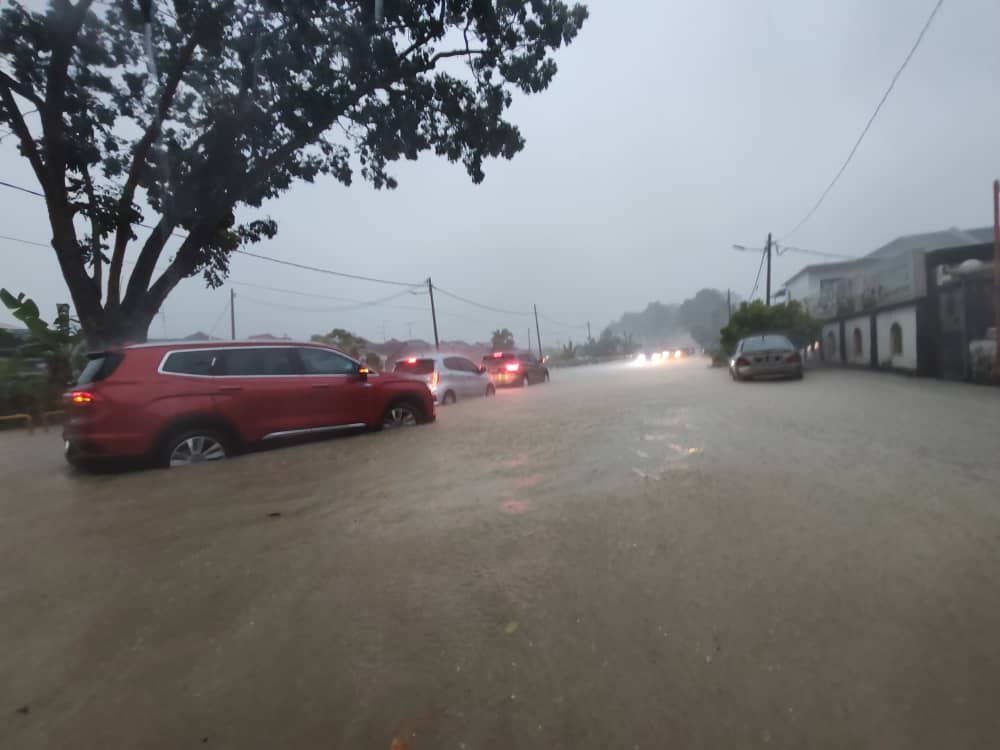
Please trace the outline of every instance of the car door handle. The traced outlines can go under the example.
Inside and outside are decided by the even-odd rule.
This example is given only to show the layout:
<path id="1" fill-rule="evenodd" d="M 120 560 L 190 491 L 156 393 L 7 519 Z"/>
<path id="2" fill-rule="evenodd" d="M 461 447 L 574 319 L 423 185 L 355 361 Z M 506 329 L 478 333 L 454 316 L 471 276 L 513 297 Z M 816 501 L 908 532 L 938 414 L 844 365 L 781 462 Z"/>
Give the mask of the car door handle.
<path id="1" fill-rule="evenodd" d="M 315 389 L 324 389 L 329 387 L 329 383 L 315 383 L 310 386 Z"/>
<path id="2" fill-rule="evenodd" d="M 243 386 L 233 385 L 227 386 L 220 386 L 220 391 L 225 392 L 238 392 L 243 390 Z"/>

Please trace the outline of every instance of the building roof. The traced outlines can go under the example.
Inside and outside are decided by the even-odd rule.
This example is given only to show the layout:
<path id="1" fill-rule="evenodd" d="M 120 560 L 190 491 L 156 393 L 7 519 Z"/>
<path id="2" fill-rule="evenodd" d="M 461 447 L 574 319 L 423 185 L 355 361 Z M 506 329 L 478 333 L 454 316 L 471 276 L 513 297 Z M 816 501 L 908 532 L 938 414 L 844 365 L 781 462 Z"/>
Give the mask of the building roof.
<path id="1" fill-rule="evenodd" d="M 804 274 L 817 272 L 827 274 L 838 272 L 916 251 L 929 252 L 946 248 L 963 247 L 993 242 L 993 228 L 989 226 L 964 230 L 953 227 L 945 230 L 925 233 L 901 236 L 869 253 L 854 260 L 808 265 L 789 278 L 784 284 L 787 285 Z"/>
<path id="2" fill-rule="evenodd" d="M 953 227 L 945 230 L 926 233 L 901 236 L 873 251 L 865 257 L 878 258 L 884 258 L 893 257 L 913 251 L 930 251 L 953 247 L 960 247 L 992 242 L 993 238 L 993 227 L 984 227 L 963 230 Z"/>

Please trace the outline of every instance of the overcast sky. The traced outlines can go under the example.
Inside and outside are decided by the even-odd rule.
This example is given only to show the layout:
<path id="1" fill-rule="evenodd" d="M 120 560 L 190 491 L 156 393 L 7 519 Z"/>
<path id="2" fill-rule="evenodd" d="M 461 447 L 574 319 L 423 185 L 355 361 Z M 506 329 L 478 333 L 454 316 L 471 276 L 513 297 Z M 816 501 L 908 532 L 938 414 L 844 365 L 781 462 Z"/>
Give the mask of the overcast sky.
<path id="1" fill-rule="evenodd" d="M 496 306 L 528 312 L 535 302 L 543 314 L 569 325 L 592 321 L 596 331 L 626 310 L 642 309 L 649 301 L 678 302 L 705 286 L 747 295 L 753 284 L 759 257 L 733 251 L 731 244 L 762 245 L 769 230 L 782 238 L 809 209 L 840 165 L 931 10 L 935 0 L 740 0 L 711 3 L 651 0 L 588 0 L 591 16 L 574 45 L 558 53 L 559 73 L 548 92 L 518 99 L 511 116 L 521 127 L 528 146 L 513 161 L 488 163 L 486 182 L 475 187 L 461 167 L 431 156 L 397 166 L 398 190 L 379 192 L 360 182 L 347 189 L 330 178 L 296 186 L 266 208 L 280 225 L 278 238 L 250 250 L 348 272 L 417 282 L 430 276 L 444 289 Z M 1000 5 L 994 0 L 948 0 L 848 169 L 817 214 L 790 239 L 796 246 L 860 255 L 902 234 L 992 223 L 991 181 L 1000 174 L 1000 46 Z M 264 285 L 358 300 L 383 298 L 395 288 L 322 276 L 238 256 L 232 263 L 239 336 L 268 332 L 301 337 L 343 326 L 369 338 L 432 337 L 426 296 L 353 311 L 329 312 L 344 303 L 240 286 Z M 0 239 L 0 285 L 36 298 L 47 317 L 68 297 L 51 250 Z M 198 329 L 228 336 L 228 289 L 208 290 L 199 276 L 179 285 L 149 335 L 181 337 Z M 530 318 L 492 313 L 441 297 L 439 324 L 442 339 L 486 340 L 493 327 L 509 326 L 523 344 Z M 0 188 L 0 233 L 48 243 L 50 235 L 41 199 Z M 11 136 L 0 142 L 0 173 L 5 181 L 37 187 Z M 775 259 L 776 284 L 815 258 L 789 253 Z M 582 336 L 543 321 L 543 342 Z M 0 322 L 13 322 L 8 312 L 0 309 Z"/>

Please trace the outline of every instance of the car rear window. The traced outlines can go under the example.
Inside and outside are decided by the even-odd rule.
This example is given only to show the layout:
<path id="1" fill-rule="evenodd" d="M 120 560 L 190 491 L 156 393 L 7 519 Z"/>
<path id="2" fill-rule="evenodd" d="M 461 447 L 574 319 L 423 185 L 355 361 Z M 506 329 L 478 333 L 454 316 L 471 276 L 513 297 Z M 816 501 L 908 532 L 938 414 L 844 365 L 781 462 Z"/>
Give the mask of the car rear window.
<path id="1" fill-rule="evenodd" d="M 168 355 L 161 366 L 161 371 L 166 373 L 208 376 L 213 374 L 213 370 L 218 354 L 217 350 L 192 350 L 172 352 Z"/>
<path id="2" fill-rule="evenodd" d="M 76 385 L 88 385 L 104 379 L 111 375 L 123 360 L 124 356 L 120 353 L 112 352 L 101 352 L 88 355 L 88 362 L 76 380 Z"/>
<path id="3" fill-rule="evenodd" d="M 491 363 L 495 363 L 499 364 L 511 360 L 517 360 L 518 356 L 514 353 L 506 352 L 496 352 L 494 353 L 485 355 L 483 358 L 483 362 L 488 365 Z"/>
<path id="4" fill-rule="evenodd" d="M 795 348 L 788 338 L 778 335 L 765 335 L 762 336 L 745 339 L 742 349 L 743 352 L 756 352 L 770 350 L 791 350 Z"/>
<path id="5" fill-rule="evenodd" d="M 433 359 L 413 358 L 397 361 L 395 365 L 395 373 L 418 375 L 428 375 L 433 373 L 435 369 L 435 362 Z"/>

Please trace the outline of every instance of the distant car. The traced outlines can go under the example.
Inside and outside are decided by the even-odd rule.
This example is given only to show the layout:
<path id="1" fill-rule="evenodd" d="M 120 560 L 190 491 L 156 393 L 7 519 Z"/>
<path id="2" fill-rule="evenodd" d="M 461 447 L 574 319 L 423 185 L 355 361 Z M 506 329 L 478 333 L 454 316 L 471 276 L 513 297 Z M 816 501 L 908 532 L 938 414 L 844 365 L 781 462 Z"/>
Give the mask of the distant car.
<path id="1" fill-rule="evenodd" d="M 745 380 L 757 378 L 783 377 L 801 379 L 803 375 L 803 362 L 800 354 L 792 342 L 786 336 L 774 334 L 761 334 L 744 338 L 739 341 L 730 361 L 729 371 L 733 380 Z"/>
<path id="2" fill-rule="evenodd" d="M 63 432 L 66 458 L 71 464 L 82 465 L 114 459 L 137 459 L 169 468 L 225 458 L 254 446 L 296 437 L 368 428 L 379 429 L 413 425 L 435 421 L 435 403 L 427 385 L 389 374 L 370 373 L 365 366 L 340 351 L 314 343 L 263 344 L 252 342 L 140 344 L 92 353 L 75 386 L 64 394 L 66 413 Z"/>
<path id="3" fill-rule="evenodd" d="M 483 357 L 483 364 L 491 376 L 496 386 L 524 386 L 548 382 L 550 377 L 548 368 L 544 365 L 532 354 L 507 351 L 498 351 Z"/>
<path id="4" fill-rule="evenodd" d="M 394 374 L 411 379 L 419 380 L 426 383 L 434 396 L 436 403 L 447 404 L 455 403 L 459 399 L 471 398 L 495 395 L 496 388 L 486 367 L 475 363 L 467 358 L 456 354 L 442 354 L 438 352 L 407 357 L 395 362 Z"/>

